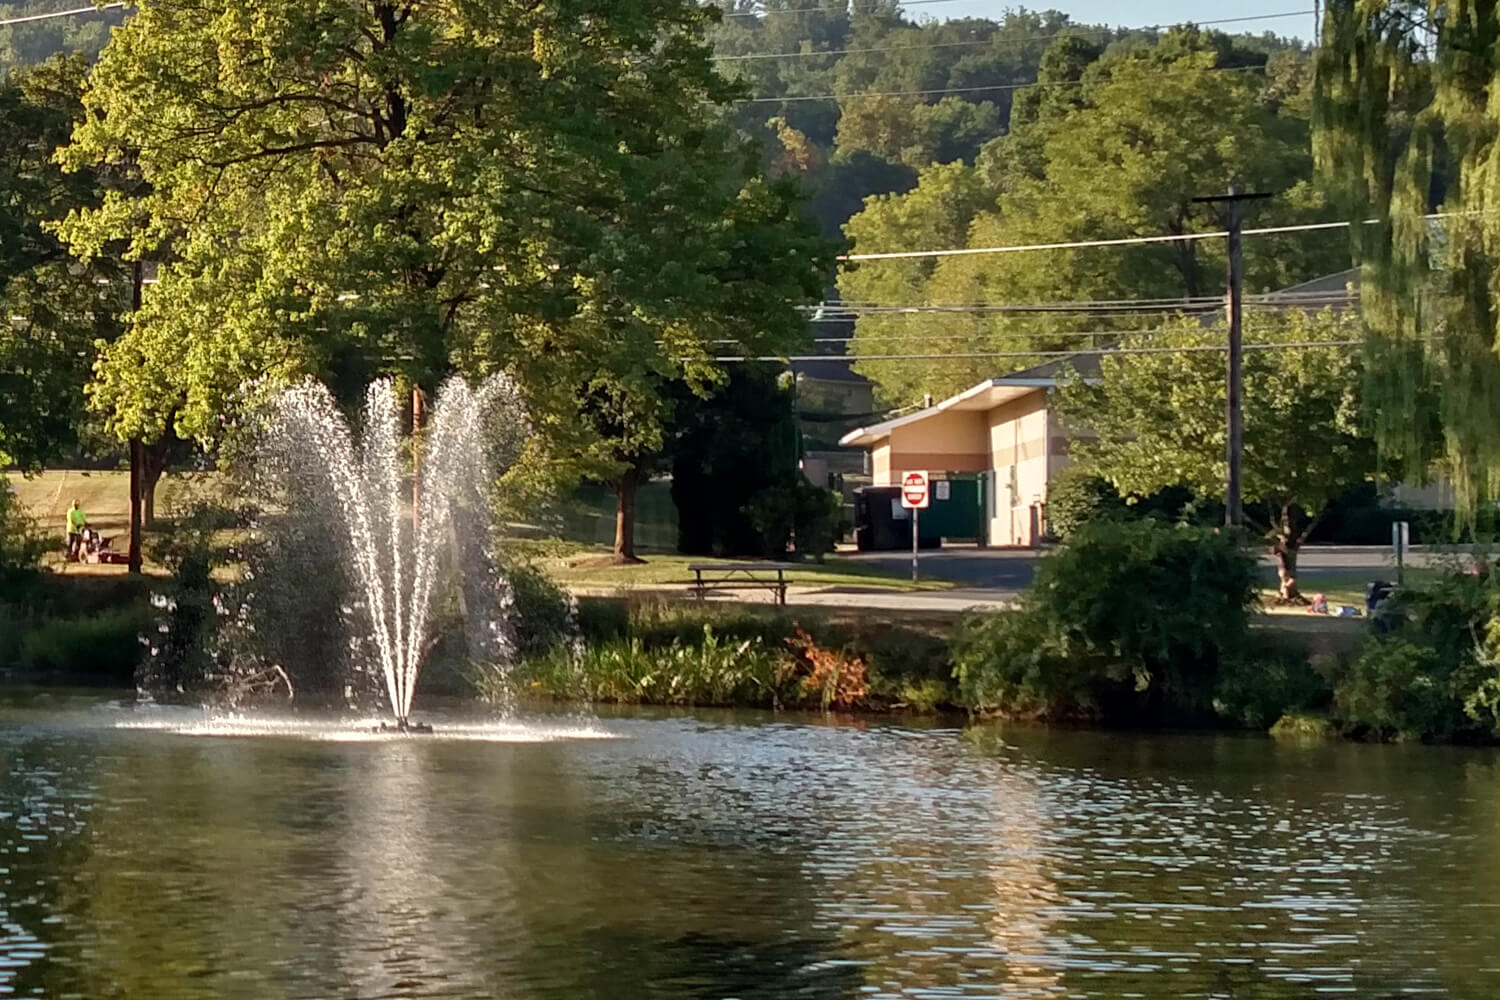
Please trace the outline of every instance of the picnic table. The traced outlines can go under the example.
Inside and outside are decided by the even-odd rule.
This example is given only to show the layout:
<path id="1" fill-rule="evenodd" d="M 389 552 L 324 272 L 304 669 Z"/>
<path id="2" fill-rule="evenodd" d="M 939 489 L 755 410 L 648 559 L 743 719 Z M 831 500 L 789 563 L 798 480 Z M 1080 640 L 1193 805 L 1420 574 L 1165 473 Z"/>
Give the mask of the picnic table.
<path id="1" fill-rule="evenodd" d="M 688 569 L 696 576 L 691 585 L 699 601 L 704 600 L 708 591 L 712 589 L 725 589 L 758 588 L 774 591 L 777 605 L 785 605 L 788 582 L 786 575 L 787 570 L 794 568 L 791 564 L 763 562 L 747 562 L 743 563 L 715 563 L 689 564 Z"/>

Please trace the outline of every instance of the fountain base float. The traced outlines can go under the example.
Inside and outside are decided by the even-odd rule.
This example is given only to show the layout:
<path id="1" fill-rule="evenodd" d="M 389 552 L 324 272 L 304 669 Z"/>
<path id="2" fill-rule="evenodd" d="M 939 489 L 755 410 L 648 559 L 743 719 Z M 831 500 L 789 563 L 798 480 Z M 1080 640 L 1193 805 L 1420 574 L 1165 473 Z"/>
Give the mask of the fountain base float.
<path id="1" fill-rule="evenodd" d="M 393 724 L 382 723 L 372 728 L 372 732 L 384 734 L 431 734 L 435 731 L 431 725 L 400 718 Z"/>

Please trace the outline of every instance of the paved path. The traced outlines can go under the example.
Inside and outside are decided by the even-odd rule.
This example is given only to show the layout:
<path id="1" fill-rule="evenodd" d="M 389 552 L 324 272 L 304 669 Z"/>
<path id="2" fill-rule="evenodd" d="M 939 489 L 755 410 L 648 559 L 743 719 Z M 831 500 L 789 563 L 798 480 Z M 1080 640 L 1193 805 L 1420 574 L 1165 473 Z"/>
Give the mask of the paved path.
<path id="1" fill-rule="evenodd" d="M 849 587 L 800 587 L 792 584 L 787 591 L 787 606 L 862 609 L 899 612 L 953 614 L 973 609 L 995 610 L 1009 606 L 1017 596 L 1017 592 L 983 588 L 962 588 L 932 591 L 895 591 L 884 589 Z M 655 586 L 648 588 L 575 588 L 575 595 L 655 597 L 675 601 L 692 602 L 696 600 L 689 587 Z M 774 594 L 758 589 L 709 591 L 708 602 L 774 604 Z"/>
<path id="2" fill-rule="evenodd" d="M 970 545 L 951 545 L 939 550 L 922 552 L 919 559 L 922 574 L 933 579 L 947 580 L 982 590 L 999 590 L 1012 595 L 1030 585 L 1040 552 L 1036 550 L 1010 549 L 980 549 Z M 1388 547 L 1315 546 L 1304 548 L 1299 558 L 1299 575 L 1311 580 L 1322 574 L 1368 573 L 1372 579 L 1394 573 L 1394 559 Z M 879 566 L 893 572 L 902 572 L 910 568 L 910 553 L 840 552 L 842 558 Z M 1409 551 L 1406 563 L 1411 566 L 1435 565 L 1455 556 L 1454 549 L 1420 546 Z M 1274 560 L 1265 555 L 1261 562 L 1268 571 L 1274 570 Z"/>
<path id="3" fill-rule="evenodd" d="M 927 579 L 951 581 L 961 585 L 951 590 L 909 592 L 851 586 L 812 587 L 789 585 L 787 597 L 788 606 L 865 609 L 898 612 L 952 614 L 972 609 L 999 609 L 1011 605 L 1031 582 L 1040 553 L 1034 550 L 980 549 L 970 545 L 956 545 L 920 554 L 921 574 Z M 1394 562 L 1387 548 L 1318 546 L 1303 550 L 1298 570 L 1305 587 L 1316 583 L 1321 575 L 1358 573 L 1373 578 L 1394 576 Z M 675 600 L 693 600 L 690 588 L 664 585 L 640 589 L 583 588 L 577 593 L 652 596 Z M 840 552 L 841 558 L 876 565 L 897 573 L 910 571 L 910 553 L 862 553 Z M 709 594 L 708 601 L 739 603 L 773 603 L 772 593 L 748 588 Z M 1419 547 L 1408 553 L 1408 566 L 1434 565 L 1453 557 L 1453 550 Z M 1273 560 L 1264 558 L 1268 584 L 1274 582 Z"/>

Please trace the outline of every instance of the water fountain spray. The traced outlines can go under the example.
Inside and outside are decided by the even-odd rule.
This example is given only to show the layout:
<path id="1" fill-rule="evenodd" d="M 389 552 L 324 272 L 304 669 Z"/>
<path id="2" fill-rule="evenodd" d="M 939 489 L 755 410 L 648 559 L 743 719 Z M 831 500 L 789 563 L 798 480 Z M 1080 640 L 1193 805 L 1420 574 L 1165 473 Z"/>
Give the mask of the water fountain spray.
<path id="1" fill-rule="evenodd" d="M 400 409 L 392 380 L 375 381 L 367 390 L 362 436 L 358 444 L 326 386 L 311 380 L 284 391 L 275 401 L 266 448 L 288 476 L 301 476 L 303 489 L 322 487 L 327 517 L 336 521 L 364 612 L 368 636 L 381 670 L 396 729 L 423 729 L 410 721 L 411 706 L 429 638 L 429 622 L 444 563 L 443 556 L 451 553 L 458 574 L 481 574 L 496 605 L 504 603 L 508 588 L 490 558 L 489 525 L 485 494 L 492 476 L 486 428 L 498 417 L 509 430 L 525 424 L 514 383 L 504 376 L 493 376 L 474 388 L 460 378 L 449 379 L 439 390 L 424 441 L 414 518 L 403 516 Z M 467 611 L 470 654 L 493 662 L 511 655 L 514 646 L 498 608 L 469 607 Z"/>

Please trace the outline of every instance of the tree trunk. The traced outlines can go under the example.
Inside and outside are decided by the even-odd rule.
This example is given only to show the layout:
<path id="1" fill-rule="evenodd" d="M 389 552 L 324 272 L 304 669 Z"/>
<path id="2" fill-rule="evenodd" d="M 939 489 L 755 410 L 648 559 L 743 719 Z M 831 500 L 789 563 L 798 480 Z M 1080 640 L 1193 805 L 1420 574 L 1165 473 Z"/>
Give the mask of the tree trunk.
<path id="1" fill-rule="evenodd" d="M 635 520 L 635 508 L 638 483 L 636 474 L 631 472 L 624 475 L 613 484 L 617 501 L 616 520 L 616 534 L 613 553 L 614 561 L 621 564 L 634 564 L 644 562 L 636 555 L 634 542 Z"/>
<path id="2" fill-rule="evenodd" d="M 1173 243 L 1177 258 L 1177 266 L 1181 280 L 1184 296 L 1191 298 L 1200 295 L 1201 281 L 1196 253 L 1196 241 L 1185 240 Z M 1187 232 L 1187 220 L 1169 225 L 1169 232 L 1174 235 L 1181 235 Z"/>
<path id="3" fill-rule="evenodd" d="M 130 515 L 128 557 L 128 573 L 138 576 L 142 571 L 142 469 L 144 448 L 140 438 L 136 437 L 129 440 L 130 490 Z M 132 261 L 132 313 L 139 313 L 142 305 L 144 274 L 143 262 L 138 258 Z"/>
<path id="4" fill-rule="evenodd" d="M 130 441 L 130 532 L 128 554 L 128 572 L 136 576 L 142 572 L 142 499 L 143 487 L 142 470 L 144 446 L 139 438 L 135 438 Z"/>
<path id="5" fill-rule="evenodd" d="M 1284 507 L 1274 531 L 1274 537 L 1271 553 L 1276 559 L 1279 584 L 1278 604 L 1308 604 L 1308 600 L 1301 594 L 1297 581 L 1297 559 L 1302 539 L 1293 533 L 1290 509 Z"/>
<path id="6" fill-rule="evenodd" d="M 143 456 L 140 485 L 143 511 L 142 518 L 144 527 L 150 529 L 156 525 L 156 490 L 169 462 L 170 443 L 164 439 L 154 444 L 142 447 Z"/>

